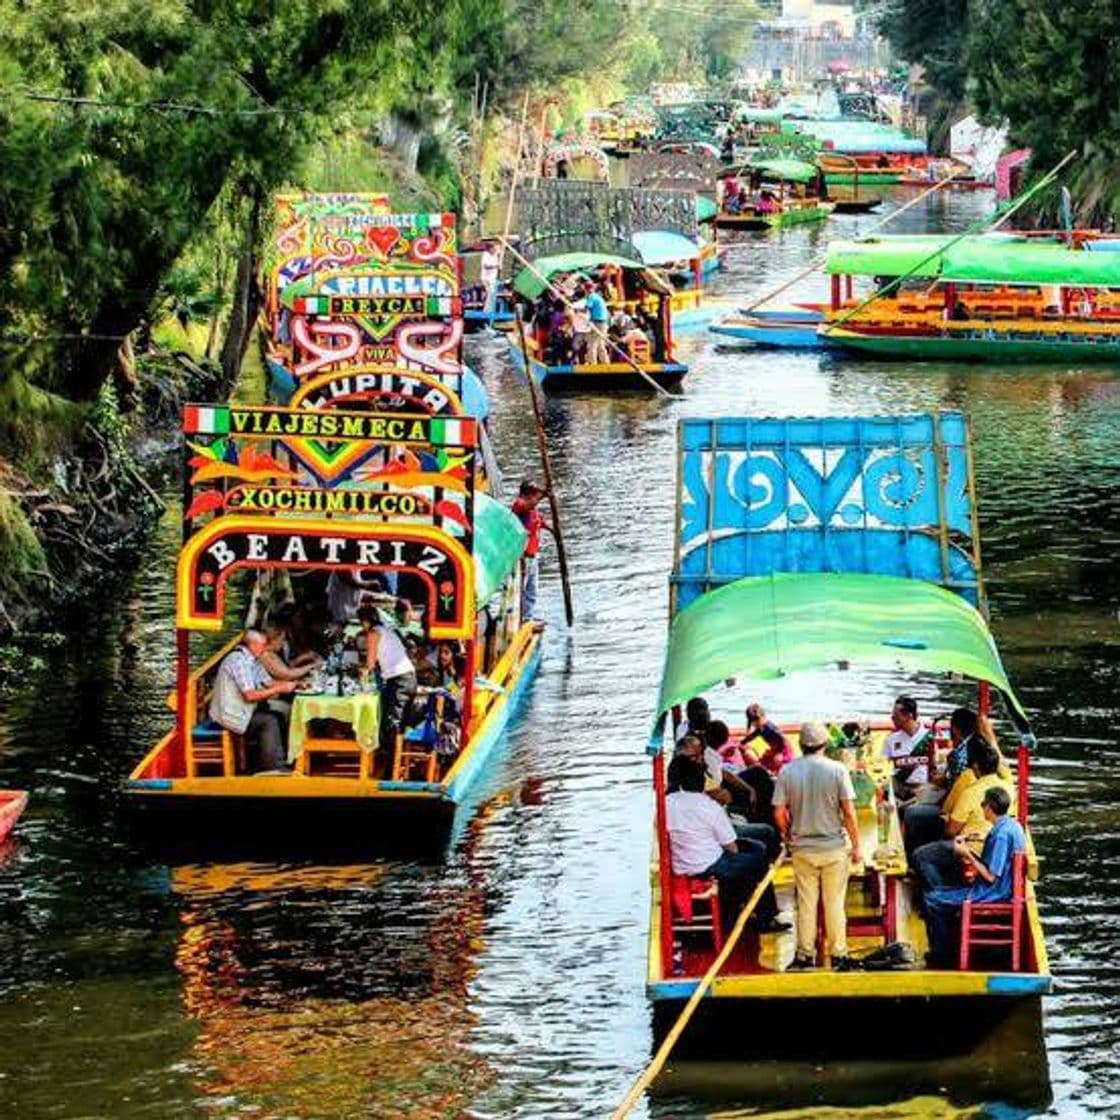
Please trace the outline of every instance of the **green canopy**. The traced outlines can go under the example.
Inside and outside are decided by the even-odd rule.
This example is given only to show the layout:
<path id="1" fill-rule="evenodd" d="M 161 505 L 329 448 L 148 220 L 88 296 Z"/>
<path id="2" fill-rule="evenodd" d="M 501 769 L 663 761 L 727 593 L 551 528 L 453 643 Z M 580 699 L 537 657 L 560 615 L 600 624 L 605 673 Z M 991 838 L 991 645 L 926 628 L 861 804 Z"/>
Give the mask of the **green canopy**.
<path id="1" fill-rule="evenodd" d="M 754 160 L 744 165 L 744 169 L 756 173 L 762 172 L 763 176 L 787 182 L 806 183 L 812 182 L 817 178 L 818 170 L 814 165 L 803 161 L 789 158 Z"/>
<path id="2" fill-rule="evenodd" d="M 773 679 L 797 672 L 821 669 L 843 662 L 898 665 L 909 670 L 960 674 L 992 684 L 1004 694 L 1016 722 L 1027 723 L 1025 712 L 1011 687 L 983 617 L 959 595 L 926 581 L 867 574 L 776 574 L 743 578 L 702 596 L 679 613 L 672 623 L 658 704 L 658 718 L 675 705 L 681 705 L 728 678 Z"/>
<path id="3" fill-rule="evenodd" d="M 545 257 L 533 262 L 533 269 L 526 268 L 517 274 L 513 286 L 517 293 L 528 299 L 536 299 L 547 289 L 546 281 L 557 275 L 582 271 L 591 271 L 604 265 L 612 265 L 626 269 L 644 271 L 646 266 L 639 262 L 619 256 L 586 252 L 575 252 L 549 257 Z"/>
<path id="4" fill-rule="evenodd" d="M 1064 242 L 997 234 L 993 235 L 970 235 L 957 240 L 945 235 L 908 236 L 832 242 L 828 248 L 826 270 L 833 274 L 887 276 L 909 275 L 918 278 L 974 283 L 1021 285 L 1066 285 L 1096 287 L 1120 287 L 1120 253 L 1096 252 L 1069 248 Z"/>
<path id="5" fill-rule="evenodd" d="M 480 608 L 497 592 L 508 575 L 513 572 L 524 550 L 526 539 L 526 533 L 519 520 L 506 506 L 483 493 L 475 493 L 475 528 L 473 554 L 475 570 L 475 595 Z"/>

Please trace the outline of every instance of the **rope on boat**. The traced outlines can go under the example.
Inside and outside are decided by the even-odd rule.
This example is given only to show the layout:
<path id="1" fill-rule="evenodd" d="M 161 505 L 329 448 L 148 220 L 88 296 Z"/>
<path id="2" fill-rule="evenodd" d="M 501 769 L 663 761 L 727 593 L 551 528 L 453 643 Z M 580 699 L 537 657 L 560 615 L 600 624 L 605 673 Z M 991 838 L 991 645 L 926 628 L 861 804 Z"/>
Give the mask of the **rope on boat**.
<path id="1" fill-rule="evenodd" d="M 1076 149 L 1070 151 L 1052 170 L 1004 211 L 986 215 L 911 267 L 907 272 L 895 278 L 870 295 L 835 321 L 822 326 L 821 333 L 826 337 L 876 300 L 898 290 L 907 278 L 933 260 L 943 255 L 954 245 L 965 237 L 980 232 L 990 225 L 992 229 L 996 229 L 1038 192 L 1051 184 L 1063 168 L 1077 156 Z"/>
<path id="2" fill-rule="evenodd" d="M 708 989 L 736 946 L 749 919 L 765 891 L 771 884 L 777 870 L 784 863 L 786 856 L 784 852 L 771 864 L 767 873 L 759 883 L 742 911 L 726 940 L 723 948 L 699 982 L 672 1028 L 666 1036 L 654 1057 L 631 1087 L 625 1098 L 612 1115 L 612 1120 L 624 1120 L 647 1089 L 661 1071 L 674 1047 Z"/>
<path id="3" fill-rule="evenodd" d="M 923 191 L 899 208 L 882 218 L 861 236 L 860 241 L 868 238 L 899 216 L 942 188 L 964 175 L 964 170 L 939 180 L 931 187 Z M 805 269 L 777 288 L 769 291 L 754 302 L 741 310 L 741 314 L 746 315 L 779 295 L 824 265 L 827 260 L 827 252 L 818 257 Z"/>
<path id="4" fill-rule="evenodd" d="M 674 400 L 674 395 L 670 393 L 636 363 L 626 351 L 615 343 L 604 330 L 591 323 L 591 333 L 595 334 L 607 344 L 609 350 L 613 351 L 663 397 Z M 511 253 L 517 261 L 543 283 L 552 294 L 558 297 L 569 310 L 574 310 L 572 302 L 563 291 L 555 285 L 512 245 L 506 237 L 502 237 L 501 241 L 505 250 Z M 531 369 L 526 367 L 526 376 L 532 377 Z"/>

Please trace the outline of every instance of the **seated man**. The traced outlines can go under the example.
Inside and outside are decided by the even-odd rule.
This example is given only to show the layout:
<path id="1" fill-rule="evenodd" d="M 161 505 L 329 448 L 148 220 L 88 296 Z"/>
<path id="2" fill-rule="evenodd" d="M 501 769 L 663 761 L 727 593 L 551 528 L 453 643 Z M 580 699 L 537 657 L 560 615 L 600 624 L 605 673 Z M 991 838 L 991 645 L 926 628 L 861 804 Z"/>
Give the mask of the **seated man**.
<path id="1" fill-rule="evenodd" d="M 984 740 L 974 739 L 969 745 L 970 775 L 961 775 L 946 801 L 943 838 L 920 846 L 913 853 L 913 866 L 920 883 L 926 888 L 946 887 L 963 884 L 962 871 L 958 854 L 957 838 L 961 838 L 978 855 L 990 826 L 982 807 L 983 798 L 988 790 L 998 787 L 1007 789 L 1006 780 L 999 775 L 1000 757 L 998 750 Z"/>
<path id="2" fill-rule="evenodd" d="M 262 667 L 259 660 L 269 646 L 261 631 L 246 630 L 243 641 L 223 659 L 215 677 L 209 708 L 210 719 L 229 731 L 243 735 L 250 750 L 250 768 L 256 772 L 289 768 L 285 747 L 286 729 L 282 716 L 269 708 L 268 700 L 293 692 L 296 686 L 295 681 L 274 681 Z"/>
<path id="3" fill-rule="evenodd" d="M 789 741 L 773 721 L 769 720 L 761 704 L 756 702 L 749 705 L 746 710 L 747 733 L 740 741 L 740 746 L 749 746 L 755 739 L 760 739 L 767 749 L 760 754 L 754 748 L 743 753 L 747 765 L 757 764 L 763 766 L 769 773 L 776 775 L 784 765 L 793 760 L 794 754 Z"/>
<path id="4" fill-rule="evenodd" d="M 714 877 L 718 880 L 724 926 L 731 926 L 755 888 L 766 874 L 767 862 L 763 846 L 746 840 L 750 850 L 741 850 L 733 828 L 725 812 L 704 793 L 705 773 L 702 765 L 689 758 L 676 756 L 669 765 L 668 782 L 675 790 L 666 797 L 667 824 L 673 874 L 688 876 Z M 762 932 L 778 932 L 790 927 L 777 919 L 777 904 L 772 885 L 761 896 L 752 919 L 753 927 Z"/>
<path id="5" fill-rule="evenodd" d="M 1008 816 L 1011 803 L 1010 793 L 1000 785 L 985 790 L 981 804 L 989 829 L 980 857 L 976 856 L 959 836 L 955 842 L 958 858 L 974 868 L 977 882 L 970 886 L 942 887 L 928 891 L 925 896 L 926 924 L 930 948 L 927 963 L 930 968 L 954 968 L 957 962 L 958 921 L 964 900 L 980 903 L 1005 902 L 1012 897 L 1014 889 L 1013 874 L 1013 855 L 1026 851 L 1025 833 L 1017 820 Z"/>
<path id="6" fill-rule="evenodd" d="M 737 748 L 730 742 L 730 732 L 727 724 L 721 721 L 710 721 L 705 735 L 707 747 L 704 753 L 706 761 L 713 750 L 722 762 L 721 788 L 726 791 L 730 799 L 728 810 L 738 838 L 758 841 L 766 847 L 768 859 L 773 862 L 781 850 L 781 842 L 776 828 L 769 822 L 772 817 L 771 801 L 774 781 L 761 767 L 746 767 L 738 764 Z M 757 779 L 762 785 L 755 784 Z"/>

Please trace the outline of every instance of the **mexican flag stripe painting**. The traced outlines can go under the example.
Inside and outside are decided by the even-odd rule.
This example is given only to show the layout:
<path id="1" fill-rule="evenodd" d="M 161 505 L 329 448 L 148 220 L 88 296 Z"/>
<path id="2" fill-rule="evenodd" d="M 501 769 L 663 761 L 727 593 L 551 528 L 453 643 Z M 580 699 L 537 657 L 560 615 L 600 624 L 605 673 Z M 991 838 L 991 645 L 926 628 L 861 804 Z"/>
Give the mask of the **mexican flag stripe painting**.
<path id="1" fill-rule="evenodd" d="M 230 430 L 230 413 L 228 407 L 220 406 L 187 405 L 184 409 L 183 420 L 183 431 L 189 434 L 227 435 Z"/>

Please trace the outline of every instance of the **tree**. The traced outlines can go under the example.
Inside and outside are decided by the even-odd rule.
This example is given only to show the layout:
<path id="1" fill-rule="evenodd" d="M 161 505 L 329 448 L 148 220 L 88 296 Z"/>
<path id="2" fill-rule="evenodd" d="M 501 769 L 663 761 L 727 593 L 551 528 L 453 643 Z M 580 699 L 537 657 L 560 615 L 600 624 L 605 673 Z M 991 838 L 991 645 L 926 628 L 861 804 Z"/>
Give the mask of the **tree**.
<path id="1" fill-rule="evenodd" d="M 1120 10 L 1113 0 L 1083 0 L 1075 5 L 1053 5 L 1036 0 L 1001 0 L 975 4 L 967 55 L 971 93 L 980 112 L 991 121 L 1009 120 L 1014 141 L 1033 150 L 1032 166 L 1044 173 L 1072 149 L 1082 155 L 1067 174 L 1081 220 L 1094 223 L 1120 218 L 1120 81 L 1115 62 L 1120 44 Z"/>

